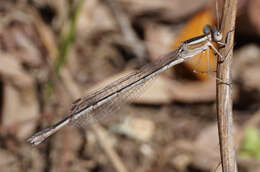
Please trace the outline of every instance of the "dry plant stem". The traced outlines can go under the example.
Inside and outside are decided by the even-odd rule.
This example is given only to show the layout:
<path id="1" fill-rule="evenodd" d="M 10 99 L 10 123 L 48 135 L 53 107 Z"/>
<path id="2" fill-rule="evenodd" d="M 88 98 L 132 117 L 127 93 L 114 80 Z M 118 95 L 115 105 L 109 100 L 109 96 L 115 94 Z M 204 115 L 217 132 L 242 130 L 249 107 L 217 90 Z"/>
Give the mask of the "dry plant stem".
<path id="1" fill-rule="evenodd" d="M 116 152 L 111 144 L 110 143 L 112 142 L 107 140 L 110 139 L 104 136 L 108 135 L 104 129 L 97 123 L 95 125 L 91 125 L 91 127 L 96 135 L 100 145 L 103 149 L 109 158 L 109 159 L 113 165 L 117 172 L 126 172 L 128 171 L 124 164 Z M 61 72 L 61 77 L 69 93 L 74 100 L 78 99 L 77 98 L 82 96 L 81 92 L 79 91 L 80 89 L 77 85 L 73 80 L 71 75 L 67 69 L 68 68 L 63 68 Z"/>
<path id="2" fill-rule="evenodd" d="M 222 166 L 222 172 L 237 172 L 237 168 L 236 159 L 234 139 L 233 132 L 233 123 L 232 108 L 231 85 L 232 80 L 231 75 L 231 65 L 233 53 L 233 47 L 234 31 L 229 34 L 227 45 L 220 52 L 224 55 L 228 55 L 223 62 L 219 62 L 217 66 L 217 76 L 220 80 L 217 83 L 217 109 L 218 125 L 219 135 L 220 147 Z M 221 27 L 221 33 L 223 33 L 224 38 L 226 37 L 228 32 L 229 32 L 235 28 L 235 22 L 237 6 L 237 0 L 225 0 L 224 5 L 222 16 Z"/>

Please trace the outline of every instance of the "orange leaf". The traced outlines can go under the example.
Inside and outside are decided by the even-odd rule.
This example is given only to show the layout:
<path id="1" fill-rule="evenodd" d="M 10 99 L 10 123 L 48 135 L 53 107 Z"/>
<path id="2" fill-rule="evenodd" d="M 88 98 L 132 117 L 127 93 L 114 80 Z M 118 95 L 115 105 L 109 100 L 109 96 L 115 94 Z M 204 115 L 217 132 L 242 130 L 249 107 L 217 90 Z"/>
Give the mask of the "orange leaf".
<path id="1" fill-rule="evenodd" d="M 205 24 L 209 24 L 213 26 L 214 26 L 214 18 L 212 13 L 210 9 L 205 9 L 197 14 L 192 18 L 190 20 L 186 25 L 182 31 L 182 32 L 177 40 L 173 46 L 173 48 L 177 48 L 180 44 L 183 41 L 202 34 L 204 33 L 202 31 Z M 185 62 L 185 64 L 189 69 L 193 71 L 194 70 L 198 71 L 195 76 L 202 80 L 207 80 L 208 78 L 208 74 L 203 72 L 207 72 L 207 59 L 205 54 L 200 61 L 200 54 Z M 216 65 L 217 59 L 213 52 L 210 49 L 209 58 L 209 69 L 211 72 L 215 70 L 216 69 Z"/>

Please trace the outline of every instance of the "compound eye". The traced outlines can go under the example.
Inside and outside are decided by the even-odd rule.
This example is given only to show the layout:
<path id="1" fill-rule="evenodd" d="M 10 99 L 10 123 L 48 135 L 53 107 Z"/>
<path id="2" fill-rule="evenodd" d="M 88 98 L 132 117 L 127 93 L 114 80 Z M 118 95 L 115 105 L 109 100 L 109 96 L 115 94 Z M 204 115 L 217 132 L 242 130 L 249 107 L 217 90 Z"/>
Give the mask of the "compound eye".
<path id="1" fill-rule="evenodd" d="M 205 34 L 209 34 L 210 33 L 212 28 L 211 27 L 211 26 L 207 24 L 207 26 L 206 24 L 203 28 L 203 33 Z"/>

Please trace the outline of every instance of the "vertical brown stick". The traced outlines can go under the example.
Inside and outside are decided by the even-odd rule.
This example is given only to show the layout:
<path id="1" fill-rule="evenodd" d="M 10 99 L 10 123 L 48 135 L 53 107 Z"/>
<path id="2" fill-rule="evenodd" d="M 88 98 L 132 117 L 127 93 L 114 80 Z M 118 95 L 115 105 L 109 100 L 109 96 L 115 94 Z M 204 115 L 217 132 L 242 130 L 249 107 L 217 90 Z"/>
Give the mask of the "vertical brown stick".
<path id="1" fill-rule="evenodd" d="M 222 32 L 225 39 L 229 31 L 229 33 L 227 44 L 224 49 L 220 51 L 222 55 L 227 55 L 224 61 L 218 63 L 217 68 L 217 76 L 220 80 L 217 83 L 217 107 L 218 125 L 220 145 L 221 156 L 222 166 L 222 172 L 237 172 L 236 158 L 234 141 L 233 136 L 233 125 L 232 108 L 231 85 L 232 80 L 231 75 L 231 65 L 233 53 L 233 46 L 234 32 L 230 32 L 232 30 L 235 28 L 235 22 L 237 6 L 237 0 L 225 0 L 224 5 L 222 16 L 221 27 L 221 34 Z"/>

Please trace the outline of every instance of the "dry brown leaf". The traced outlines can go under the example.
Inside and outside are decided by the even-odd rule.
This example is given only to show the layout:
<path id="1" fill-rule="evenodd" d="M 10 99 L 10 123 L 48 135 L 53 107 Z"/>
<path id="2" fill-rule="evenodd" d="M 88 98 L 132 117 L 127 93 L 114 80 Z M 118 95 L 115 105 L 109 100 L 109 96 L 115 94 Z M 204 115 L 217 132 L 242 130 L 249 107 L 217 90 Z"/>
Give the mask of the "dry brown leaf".
<path id="1" fill-rule="evenodd" d="M 37 98 L 35 85 L 33 80 L 30 75 L 25 72 L 22 68 L 21 64 L 12 56 L 4 53 L 0 53 L 0 73 L 3 79 L 4 86 L 3 113 L 2 122 L 3 126 L 13 126 L 12 128 L 20 138 L 24 138 L 28 136 L 31 132 L 35 126 L 35 123 L 29 122 L 24 125 L 14 125 L 20 122 L 30 120 L 36 119 L 36 118 L 39 113 L 39 106 Z"/>
<path id="2" fill-rule="evenodd" d="M 6 171 L 19 171 L 20 168 L 18 163 L 17 162 L 18 160 L 16 156 L 11 154 L 10 153 L 10 152 L 6 150 L 0 149 L 0 163 L 1 161 L 0 166 L 1 170 Z"/>
<path id="3" fill-rule="evenodd" d="M 20 169 L 21 171 L 21 165 L 24 169 L 24 171 L 28 170 L 29 171 L 44 171 L 45 165 L 45 160 L 43 155 L 42 157 L 42 153 L 36 149 L 34 149 L 30 146 L 32 145 L 27 144 L 25 145 L 24 143 L 23 147 L 15 148 L 17 149 L 16 151 L 22 158 L 18 160 L 16 164 L 19 163 L 21 163 L 19 171 Z"/>
<path id="4" fill-rule="evenodd" d="M 191 0 L 181 0 L 183 1 L 177 0 L 163 0 L 165 1 L 157 0 L 150 0 L 148 4 L 147 1 L 134 0 L 128 1 L 130 0 L 119 0 L 119 1 L 122 5 L 124 7 L 133 15 L 140 15 L 148 13 L 148 14 L 153 12 L 158 13 L 161 19 L 170 20 L 176 20 L 179 18 L 184 17 L 188 15 L 193 13 L 204 6 L 209 2 L 205 0 L 197 0 L 196 3 L 192 3 L 195 1 Z"/>
<path id="5" fill-rule="evenodd" d="M 155 60 L 159 58 L 162 54 L 166 54 L 167 52 L 171 51 L 172 41 L 173 40 L 175 40 L 176 34 L 175 36 L 175 32 L 173 32 L 171 28 L 168 27 L 163 25 L 159 25 L 151 22 L 148 22 L 144 25 L 145 29 L 145 34 L 147 48 L 149 52 L 149 57 L 151 60 Z"/>
<path id="6" fill-rule="evenodd" d="M 32 15 L 32 11 L 28 7 L 20 9 L 19 7 L 14 7 L 9 6 L 7 2 L 3 7 L 7 12 L 0 13 L 1 17 L 0 16 L 0 21 L 1 25 L 0 26 L 1 46 L 1 50 L 5 52 L 10 52 L 29 66 L 40 66 L 43 62 L 44 57 L 47 55 L 43 53 L 44 50 L 42 46 L 41 41 L 38 39 L 39 37 L 36 27 L 37 23 L 40 21 L 36 19 L 35 15 Z"/>
<path id="7" fill-rule="evenodd" d="M 220 163 L 219 144 L 218 136 L 217 125 L 215 124 L 213 125 L 208 125 L 210 126 L 204 128 L 194 143 L 194 158 L 193 165 L 199 168 L 199 169 L 210 170 L 214 169 Z M 220 170 L 219 172 L 221 171 L 221 168 L 217 170 Z"/>
<path id="8" fill-rule="evenodd" d="M 81 35 L 86 35 L 90 34 L 95 31 L 103 29 L 102 30 L 110 31 L 108 30 L 115 30 L 117 27 L 116 22 L 115 24 L 114 18 L 111 14 L 108 8 L 103 4 L 99 1 L 93 0 L 89 0 L 85 2 L 84 1 L 83 6 L 79 14 L 77 24 L 77 33 Z"/>
<path id="9" fill-rule="evenodd" d="M 260 54 L 260 48 L 254 45 L 250 45 L 240 49 L 240 50 L 236 52 L 235 56 L 236 60 L 234 60 L 233 65 L 233 73 L 234 79 L 240 82 L 242 82 L 246 90 L 256 90 L 260 91 L 260 80 L 259 75 L 260 77 L 260 70 L 259 68 L 260 62 L 259 58 Z"/>
<path id="10" fill-rule="evenodd" d="M 151 140 L 153 135 L 155 131 L 155 126 L 154 122 L 148 119 L 137 117 L 127 117 L 129 118 L 124 118 L 124 121 L 118 125 L 112 127 L 114 128 L 116 132 L 127 135 L 128 136 L 136 140 L 144 142 L 147 142 Z"/>
<path id="11" fill-rule="evenodd" d="M 169 104 L 173 99 L 170 93 L 169 93 L 171 89 L 171 80 L 161 75 L 157 76 L 152 83 L 148 83 L 150 84 L 142 94 L 132 101 L 133 103 L 148 104 Z"/>
<path id="12" fill-rule="evenodd" d="M 171 94 L 172 99 L 183 102 L 203 102 L 214 101 L 216 96 L 216 86 L 215 79 L 213 79 L 203 82 L 195 81 L 197 82 L 188 82 L 184 83 L 180 82 L 172 81 L 171 88 L 169 94 Z"/>

